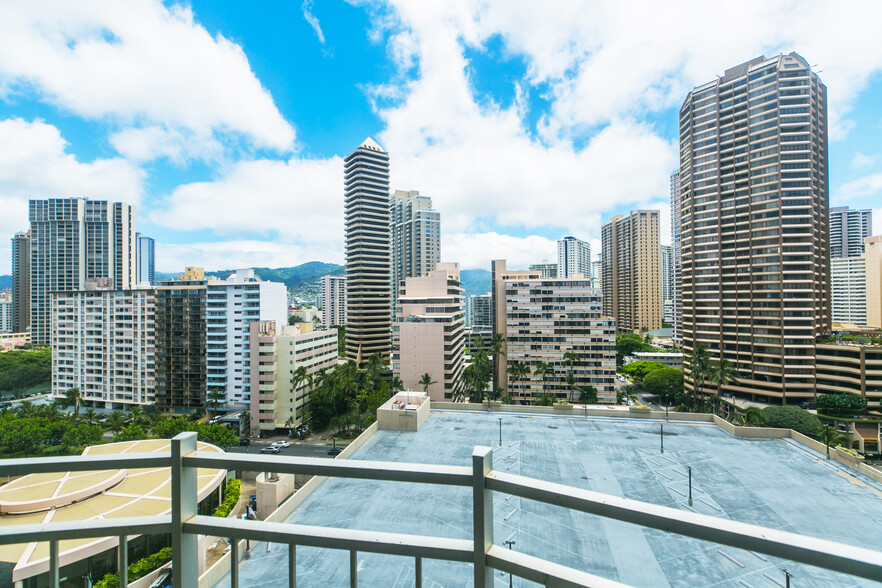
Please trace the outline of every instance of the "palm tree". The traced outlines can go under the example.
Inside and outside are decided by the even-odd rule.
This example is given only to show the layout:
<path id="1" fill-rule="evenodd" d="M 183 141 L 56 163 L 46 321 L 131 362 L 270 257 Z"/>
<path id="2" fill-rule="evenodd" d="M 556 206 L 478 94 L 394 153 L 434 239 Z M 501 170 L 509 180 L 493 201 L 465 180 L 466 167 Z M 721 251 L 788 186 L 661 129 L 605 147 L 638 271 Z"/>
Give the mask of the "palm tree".
<path id="1" fill-rule="evenodd" d="M 391 389 L 393 392 L 397 392 L 403 389 L 404 385 L 401 379 L 397 375 L 393 375 L 390 384 Z"/>
<path id="2" fill-rule="evenodd" d="M 528 365 L 522 362 L 515 362 L 507 369 L 512 383 L 512 390 L 516 386 L 519 381 L 530 375 L 531 371 Z"/>
<path id="3" fill-rule="evenodd" d="M 729 385 L 738 384 L 737 376 L 738 372 L 733 363 L 726 358 L 722 358 L 718 361 L 710 363 L 709 375 L 708 380 L 712 383 L 717 384 L 717 397 L 719 398 L 721 394 L 721 387 Z"/>
<path id="4" fill-rule="evenodd" d="M 133 405 L 129 410 L 129 415 L 128 419 L 131 425 L 136 426 L 140 426 L 144 424 L 146 420 L 146 418 L 142 410 L 140 405 Z"/>
<path id="5" fill-rule="evenodd" d="M 553 376 L 555 372 L 552 366 L 545 361 L 539 361 L 534 369 L 534 375 L 540 378 L 541 382 L 541 393 L 545 395 L 545 381 L 547 376 Z"/>
<path id="6" fill-rule="evenodd" d="M 105 424 L 110 431 L 117 433 L 124 427 L 126 422 L 126 418 L 123 413 L 117 411 L 113 411 L 107 416 L 105 420 Z"/>
<path id="7" fill-rule="evenodd" d="M 16 412 L 18 417 L 23 418 L 29 418 L 35 416 L 36 408 L 30 400 L 26 400 L 18 403 L 16 407 Z"/>
<path id="8" fill-rule="evenodd" d="M 573 400 L 573 394 L 576 388 L 576 378 L 573 372 L 571 371 L 566 374 L 565 379 L 567 387 L 569 391 L 568 397 L 571 404 Z"/>
<path id="9" fill-rule="evenodd" d="M 98 416 L 94 408 L 88 407 L 84 412 L 84 418 L 89 425 L 93 425 L 98 420 Z"/>
<path id="10" fill-rule="evenodd" d="M 830 459 L 830 447 L 843 446 L 851 446 L 851 438 L 840 433 L 833 427 L 826 424 L 820 435 L 820 440 L 825 443 L 827 452 L 827 459 Z"/>
<path id="11" fill-rule="evenodd" d="M 428 373 L 424 373 L 421 378 L 419 382 L 420 385 L 423 386 L 424 393 L 428 394 L 428 387 L 438 382 L 432 380 L 432 376 Z"/>
<path id="12" fill-rule="evenodd" d="M 80 406 L 84 400 L 80 389 L 76 387 L 72 387 L 65 392 L 65 398 L 63 402 L 65 407 L 74 406 L 74 419 L 78 419 Z"/>
<path id="13" fill-rule="evenodd" d="M 207 397 L 207 401 L 204 405 L 211 411 L 216 414 L 221 401 L 225 400 L 225 393 L 215 389 L 208 392 Z"/>
<path id="14" fill-rule="evenodd" d="M 685 358 L 690 371 L 690 376 L 693 382 L 693 409 L 697 411 L 701 390 L 706 382 L 709 374 L 709 368 L 710 360 L 707 348 L 703 345 L 699 345 Z"/>

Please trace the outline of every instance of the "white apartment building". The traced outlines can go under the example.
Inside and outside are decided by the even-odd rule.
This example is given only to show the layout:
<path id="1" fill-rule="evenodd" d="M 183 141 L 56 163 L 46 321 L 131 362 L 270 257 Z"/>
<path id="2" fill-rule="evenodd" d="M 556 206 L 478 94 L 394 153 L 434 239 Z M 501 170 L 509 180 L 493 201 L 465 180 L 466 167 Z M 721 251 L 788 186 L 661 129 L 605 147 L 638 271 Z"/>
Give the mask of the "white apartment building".
<path id="1" fill-rule="evenodd" d="M 673 324 L 674 304 L 674 294 L 673 257 L 672 246 L 668 245 L 660 245 L 661 277 L 662 320 L 666 323 Z"/>
<path id="2" fill-rule="evenodd" d="M 300 323 L 293 325 L 279 324 L 274 321 L 256 321 L 249 324 L 250 336 L 250 406 L 252 435 L 258 435 L 285 428 L 292 429 L 303 423 L 304 410 L 308 402 L 309 386 L 307 381 L 299 382 L 295 391 L 292 379 L 299 367 L 305 367 L 308 375 L 313 376 L 323 369 L 330 369 L 337 364 L 337 329 L 314 330 L 312 323 Z"/>
<path id="3" fill-rule="evenodd" d="M 326 327 L 331 327 L 344 326 L 346 323 L 346 277 L 326 275 L 321 278 L 321 292 L 322 324 Z"/>
<path id="4" fill-rule="evenodd" d="M 88 280 L 85 290 L 51 293 L 51 322 L 52 370 L 51 397 L 62 399 L 69 388 L 79 388 L 83 399 L 96 408 L 117 409 L 152 403 L 154 399 L 154 357 L 155 289 L 140 289 L 113 290 L 109 288 L 109 280 Z"/>
<path id="5" fill-rule="evenodd" d="M 404 289 L 398 301 L 398 314 L 393 325 L 393 372 L 402 380 L 405 390 L 423 390 L 420 380 L 424 374 L 429 374 L 435 383 L 427 387 L 431 401 L 452 401 L 455 384 L 464 369 L 465 317 L 458 263 L 439 263 L 436 270 L 424 277 L 411 277 L 406 279 Z"/>
<path id="6" fill-rule="evenodd" d="M 491 293 L 468 296 L 467 300 L 466 317 L 466 326 L 471 327 L 492 327 L 492 308 Z"/>
<path id="7" fill-rule="evenodd" d="M 10 292 L 7 290 L 0 293 L 0 333 L 7 333 L 12 332 L 13 314 L 13 304 Z"/>
<path id="8" fill-rule="evenodd" d="M 586 277 L 590 276 L 591 270 L 591 255 L 590 244 L 571 236 L 567 236 L 557 242 L 558 250 L 557 277 L 561 278 L 572 277 L 579 275 Z"/>
<path id="9" fill-rule="evenodd" d="M 238 270 L 225 280 L 209 280 L 206 289 L 206 392 L 217 390 L 225 394 L 227 404 L 239 405 L 248 403 L 250 398 L 250 323 L 258 321 L 274 321 L 281 326 L 287 324 L 287 294 L 285 285 L 281 283 L 260 281 L 251 269 Z"/>
<path id="10" fill-rule="evenodd" d="M 861 257 L 833 257 L 831 261 L 831 289 L 832 323 L 846 323 L 861 326 L 867 326 L 867 281 L 865 260 Z"/>
<path id="11" fill-rule="evenodd" d="M 539 272 L 543 278 L 558 278 L 558 264 L 550 262 L 544 259 L 541 263 L 529 265 L 529 270 Z"/>

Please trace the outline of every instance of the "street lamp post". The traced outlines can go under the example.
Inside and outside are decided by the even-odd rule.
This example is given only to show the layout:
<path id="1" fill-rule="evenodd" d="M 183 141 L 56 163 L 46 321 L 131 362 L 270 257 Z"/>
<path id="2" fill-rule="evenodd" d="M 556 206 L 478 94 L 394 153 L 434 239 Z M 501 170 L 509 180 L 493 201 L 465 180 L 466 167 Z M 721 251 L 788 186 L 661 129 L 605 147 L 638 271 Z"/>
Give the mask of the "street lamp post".
<path id="1" fill-rule="evenodd" d="M 660 453 L 664 453 L 664 442 L 663 440 L 664 436 L 664 432 L 663 425 L 664 424 L 660 425 L 660 442 L 661 444 L 660 449 Z"/>
<path id="2" fill-rule="evenodd" d="M 790 579 L 792 575 L 787 569 L 782 569 L 782 570 L 785 575 L 785 588 L 790 588 Z"/>
<path id="3" fill-rule="evenodd" d="M 688 468 L 688 505 L 691 506 L 693 505 L 692 490 L 692 470 L 691 466 L 687 466 Z"/>
<path id="4" fill-rule="evenodd" d="M 502 420 L 504 420 L 500 417 L 498 418 L 499 424 L 499 446 L 502 446 Z"/>
<path id="5" fill-rule="evenodd" d="M 829 443 L 830 435 L 829 429 L 830 431 L 830 427 L 829 425 L 825 425 L 826 429 L 825 434 L 826 456 L 829 461 L 831 459 L 830 452 L 830 447 Z"/>
<path id="6" fill-rule="evenodd" d="M 515 541 L 511 540 L 505 540 L 503 543 L 507 545 L 510 550 L 511 550 L 512 545 L 516 543 Z M 513 584 L 512 575 L 510 572 L 509 577 L 509 588 L 513 588 Z"/>

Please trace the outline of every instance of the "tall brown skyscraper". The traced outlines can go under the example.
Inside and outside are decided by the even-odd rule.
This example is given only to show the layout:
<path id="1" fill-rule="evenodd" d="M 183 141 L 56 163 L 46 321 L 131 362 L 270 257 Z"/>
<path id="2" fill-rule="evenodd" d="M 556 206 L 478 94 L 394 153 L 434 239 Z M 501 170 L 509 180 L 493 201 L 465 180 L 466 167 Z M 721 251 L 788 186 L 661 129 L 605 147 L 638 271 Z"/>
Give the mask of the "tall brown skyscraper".
<path id="1" fill-rule="evenodd" d="M 682 262 L 682 341 L 687 354 L 700 345 L 706 346 L 712 359 L 726 358 L 734 364 L 741 384 L 723 387 L 723 391 L 753 394 L 788 403 L 812 397 L 815 389 L 815 338 L 830 329 L 830 258 L 828 224 L 827 127 L 826 88 L 804 58 L 794 53 L 768 58 L 760 57 L 727 70 L 724 75 L 692 90 L 680 110 L 680 182 Z M 687 369 L 687 388 L 692 386 Z"/>
<path id="2" fill-rule="evenodd" d="M 391 297 L 389 155 L 375 142 L 369 137 L 344 160 L 344 180 L 347 320 L 346 341 L 347 358 L 363 364 L 375 353 L 380 353 L 385 361 L 389 362 L 391 347 Z"/>
<path id="3" fill-rule="evenodd" d="M 617 331 L 621 333 L 637 331 L 643 333 L 661 328 L 662 320 L 660 246 L 660 229 L 659 212 L 655 210 L 632 211 L 628 216 L 617 215 L 602 227 L 602 271 L 603 315 L 615 318 Z"/>

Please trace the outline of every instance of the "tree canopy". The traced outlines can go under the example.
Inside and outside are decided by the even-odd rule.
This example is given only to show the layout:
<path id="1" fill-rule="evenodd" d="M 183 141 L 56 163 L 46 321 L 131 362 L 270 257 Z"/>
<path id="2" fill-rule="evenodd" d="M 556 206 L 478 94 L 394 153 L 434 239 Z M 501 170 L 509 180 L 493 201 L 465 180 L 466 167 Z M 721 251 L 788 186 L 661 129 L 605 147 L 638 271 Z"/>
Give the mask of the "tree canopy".
<path id="1" fill-rule="evenodd" d="M 770 406 L 762 409 L 764 421 L 767 427 L 780 428 L 789 428 L 808 436 L 815 437 L 820 435 L 823 427 L 817 416 L 797 406 Z"/>
<path id="2" fill-rule="evenodd" d="M 643 380 L 643 389 L 650 394 L 658 396 L 661 402 L 665 404 L 679 405 L 684 402 L 685 398 L 683 383 L 683 371 L 679 369 L 664 366 L 652 370 L 646 374 Z"/>
<path id="3" fill-rule="evenodd" d="M 619 368 L 623 365 L 624 357 L 631 355 L 636 352 L 646 352 L 657 351 L 653 346 L 646 342 L 645 338 L 633 333 L 623 333 L 616 336 L 616 363 Z"/>

